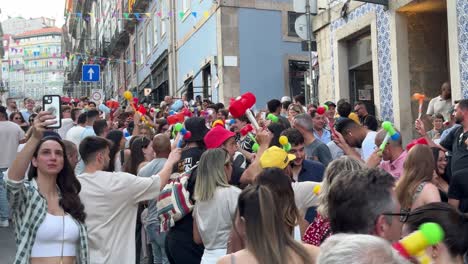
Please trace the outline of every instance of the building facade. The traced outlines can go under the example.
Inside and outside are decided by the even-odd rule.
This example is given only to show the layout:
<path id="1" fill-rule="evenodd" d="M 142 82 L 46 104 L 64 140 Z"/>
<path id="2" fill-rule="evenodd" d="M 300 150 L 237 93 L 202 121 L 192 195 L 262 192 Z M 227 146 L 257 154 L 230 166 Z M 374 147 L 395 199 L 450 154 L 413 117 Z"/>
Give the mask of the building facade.
<path id="1" fill-rule="evenodd" d="M 27 31 L 37 30 L 42 28 L 49 27 L 55 27 L 55 19 L 43 17 L 33 18 L 26 19 L 22 17 L 13 17 L 15 18 L 10 18 L 2 22 L 2 25 L 4 34 L 17 35 Z"/>
<path id="2" fill-rule="evenodd" d="M 296 95 L 304 92 L 304 73 L 308 68 L 308 53 L 302 51 L 301 40 L 294 31 L 294 23 L 297 16 L 293 11 L 293 1 L 233 1 L 178 1 L 179 8 L 182 12 L 176 21 L 177 28 L 176 37 L 176 61 L 175 94 L 187 94 L 189 99 L 199 95 L 205 98 L 210 97 L 213 101 L 227 103 L 232 98 L 249 91 L 255 94 L 257 98 L 257 108 L 265 108 L 267 101 L 274 98 L 280 98 L 285 95 Z"/>
<path id="3" fill-rule="evenodd" d="M 20 99 L 27 97 L 31 97 L 36 100 L 41 100 L 43 95 L 48 94 L 55 94 L 62 95 L 62 91 L 64 78 L 64 61 L 61 50 L 61 29 L 54 27 L 49 27 L 40 29 L 28 31 L 15 35 L 5 35 L 4 39 L 4 43 L 7 48 L 5 55 L 2 61 L 2 78 L 4 83 L 8 84 L 9 97 Z"/>
<path id="4" fill-rule="evenodd" d="M 418 103 L 410 98 L 415 92 L 423 93 L 430 99 L 440 94 L 440 88 L 443 82 L 450 80 L 453 100 L 468 98 L 468 64 L 466 59 L 468 55 L 468 3 L 463 0 L 396 0 L 388 2 L 388 6 L 355 1 L 330 1 L 327 7 L 314 18 L 313 25 L 318 48 L 320 71 L 319 89 L 320 101 L 346 99 L 352 102 L 362 101 L 383 120 L 393 121 L 403 134 L 403 138 L 412 138 L 414 122 L 418 115 Z M 424 106 L 425 111 L 429 99 Z"/>
<path id="5" fill-rule="evenodd" d="M 118 98 L 126 90 L 130 90 L 144 102 L 153 103 L 161 101 L 166 95 L 180 96 L 184 94 L 190 99 L 194 99 L 197 95 L 217 101 L 228 103 L 229 99 L 248 91 L 255 93 L 258 99 L 258 106 L 263 108 L 268 100 L 286 95 L 295 95 L 304 91 L 304 73 L 308 67 L 308 53 L 302 51 L 301 40 L 294 31 L 294 23 L 297 16 L 293 11 L 293 0 L 245 1 L 171 0 L 153 1 L 142 0 L 90 1 L 79 1 L 69 0 L 67 4 L 67 33 L 70 39 L 67 50 L 71 67 L 79 71 L 81 58 L 76 58 L 78 53 L 101 64 L 102 78 L 101 87 L 108 98 Z M 86 29 L 81 38 L 96 38 L 96 52 L 92 54 L 83 54 L 76 43 L 77 38 L 72 32 L 77 30 L 74 23 L 83 24 Z"/>

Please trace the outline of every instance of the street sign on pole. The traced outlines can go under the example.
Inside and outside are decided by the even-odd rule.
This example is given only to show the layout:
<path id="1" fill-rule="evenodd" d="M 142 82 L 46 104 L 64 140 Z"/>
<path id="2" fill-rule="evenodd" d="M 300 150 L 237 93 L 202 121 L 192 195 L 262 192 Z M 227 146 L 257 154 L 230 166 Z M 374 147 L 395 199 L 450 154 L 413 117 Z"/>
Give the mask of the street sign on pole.
<path id="1" fill-rule="evenodd" d="M 82 65 L 82 81 L 87 82 L 99 82 L 100 80 L 100 65 L 96 64 L 84 64 L 86 65 Z"/>
<path id="2" fill-rule="evenodd" d="M 91 97 L 94 102 L 100 102 L 100 101 L 104 100 L 104 93 L 102 89 L 92 89 L 91 92 Z"/>

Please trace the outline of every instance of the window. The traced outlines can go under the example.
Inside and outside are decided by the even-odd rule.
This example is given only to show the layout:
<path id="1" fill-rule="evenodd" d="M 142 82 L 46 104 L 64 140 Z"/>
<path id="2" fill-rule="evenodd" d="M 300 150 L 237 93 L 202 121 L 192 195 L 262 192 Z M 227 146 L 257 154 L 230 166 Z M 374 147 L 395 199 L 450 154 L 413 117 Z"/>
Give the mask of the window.
<path id="1" fill-rule="evenodd" d="M 133 66 L 133 72 L 136 73 L 136 68 L 137 52 L 137 47 L 136 40 L 133 44 L 133 61 L 131 62 Z"/>
<path id="2" fill-rule="evenodd" d="M 163 0 L 161 4 L 161 13 L 163 14 L 161 18 L 161 39 L 166 33 L 166 26 L 167 22 L 165 21 L 169 18 L 166 15 L 166 2 L 167 1 Z"/>
<path id="3" fill-rule="evenodd" d="M 190 4 L 191 0 L 182 0 L 182 11 L 185 13 L 189 10 L 190 6 Z"/>
<path id="4" fill-rule="evenodd" d="M 302 14 L 293 12 L 288 12 L 288 36 L 294 37 L 298 37 L 298 35 L 295 30 L 295 25 L 296 19 Z"/>
<path id="5" fill-rule="evenodd" d="M 152 32 L 153 34 L 152 23 L 148 23 L 146 29 L 146 55 L 148 56 L 151 52 L 152 47 L 153 47 L 152 43 L 153 39 Z"/>
<path id="6" fill-rule="evenodd" d="M 145 46 L 144 33 L 143 33 L 139 35 L 139 50 L 140 58 L 139 62 L 142 63 L 144 60 Z"/>
<path id="7" fill-rule="evenodd" d="M 158 17 L 159 16 L 155 15 L 154 14 L 152 22 L 153 24 L 153 37 L 154 45 L 155 47 L 158 43 Z"/>

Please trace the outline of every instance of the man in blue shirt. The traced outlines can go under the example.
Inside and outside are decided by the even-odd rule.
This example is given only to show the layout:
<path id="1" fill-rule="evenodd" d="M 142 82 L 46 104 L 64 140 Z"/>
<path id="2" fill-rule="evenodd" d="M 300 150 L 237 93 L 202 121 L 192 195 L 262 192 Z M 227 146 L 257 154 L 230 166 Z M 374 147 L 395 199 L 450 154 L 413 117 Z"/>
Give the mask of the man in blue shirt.
<path id="1" fill-rule="evenodd" d="M 25 97 L 24 102 L 25 109 L 21 111 L 21 113 L 23 117 L 26 121 L 29 120 L 30 115 L 34 114 L 34 112 L 33 110 L 35 105 L 35 101 L 31 98 L 26 98 Z"/>
<path id="2" fill-rule="evenodd" d="M 309 181 L 320 182 L 322 181 L 325 168 L 323 164 L 317 161 L 305 159 L 305 152 L 304 139 L 301 133 L 297 129 L 293 128 L 290 128 L 283 131 L 281 135 L 287 137 L 289 142 L 291 145 L 291 149 L 288 153 L 296 155 L 296 159 L 291 163 L 293 175 L 293 180 L 298 182 Z M 316 212 L 315 208 L 308 208 L 305 218 L 309 223 L 315 218 Z"/>
<path id="3" fill-rule="evenodd" d="M 311 110 L 311 115 L 313 123 L 313 130 L 314 136 L 325 144 L 328 144 L 331 140 L 331 132 L 327 129 L 325 127 L 327 123 L 325 114 L 320 114 L 315 110 Z"/>

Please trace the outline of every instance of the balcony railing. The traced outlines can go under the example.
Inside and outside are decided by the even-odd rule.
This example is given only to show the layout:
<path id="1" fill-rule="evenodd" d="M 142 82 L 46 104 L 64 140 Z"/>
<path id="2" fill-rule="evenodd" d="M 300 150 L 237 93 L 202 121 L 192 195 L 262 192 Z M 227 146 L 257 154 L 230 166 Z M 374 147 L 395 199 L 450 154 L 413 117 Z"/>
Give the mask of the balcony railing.
<path id="1" fill-rule="evenodd" d="M 108 54 L 112 55 L 117 57 L 121 55 L 121 53 L 125 51 L 129 44 L 130 38 L 128 32 L 124 30 L 120 30 L 117 28 L 111 40 L 106 49 L 107 49 Z"/>
<path id="2" fill-rule="evenodd" d="M 128 19 L 124 19 L 124 29 L 132 34 L 135 30 L 135 26 L 139 21 L 138 22 L 138 17 L 133 14 L 137 13 L 141 13 L 140 17 L 142 17 L 149 5 L 150 0 L 135 0 L 131 9 L 131 13 L 129 14 L 128 15 Z M 129 5 L 131 1 L 126 1 L 124 6 L 124 10 L 130 10 Z"/>

